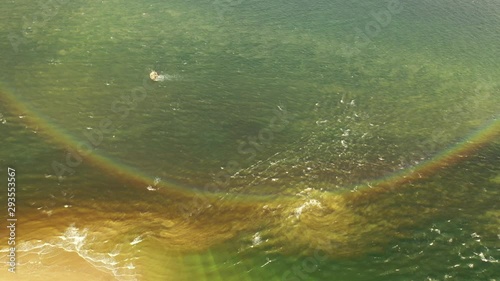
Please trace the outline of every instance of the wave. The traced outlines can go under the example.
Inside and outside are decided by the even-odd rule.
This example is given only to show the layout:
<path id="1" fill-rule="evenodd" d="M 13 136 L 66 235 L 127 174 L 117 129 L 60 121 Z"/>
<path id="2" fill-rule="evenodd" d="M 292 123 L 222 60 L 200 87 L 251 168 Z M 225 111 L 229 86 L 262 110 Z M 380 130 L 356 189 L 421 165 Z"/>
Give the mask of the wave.
<path id="1" fill-rule="evenodd" d="M 121 248 L 118 244 L 111 252 L 97 252 L 89 247 L 95 239 L 90 235 L 88 229 L 81 230 L 73 226 L 67 228 L 63 234 L 47 242 L 41 240 L 22 242 L 16 247 L 16 251 L 18 258 L 18 267 L 22 269 L 23 275 L 27 273 L 28 277 L 33 274 L 38 276 L 43 270 L 43 275 L 51 275 L 61 276 L 65 273 L 55 268 L 62 263 L 71 261 L 71 268 L 64 268 L 64 270 L 73 270 L 73 264 L 75 268 L 86 268 L 85 263 L 102 272 L 113 275 L 117 281 L 137 281 L 138 277 L 134 263 L 129 259 L 125 258 L 121 252 Z M 73 260 L 67 253 L 75 253 L 86 262 L 82 263 L 77 260 Z M 57 259 L 61 261 L 55 262 L 45 262 L 49 259 L 52 260 Z M 9 249 L 0 249 L 0 253 L 7 252 Z M 40 268 L 42 266 L 47 268 Z"/>

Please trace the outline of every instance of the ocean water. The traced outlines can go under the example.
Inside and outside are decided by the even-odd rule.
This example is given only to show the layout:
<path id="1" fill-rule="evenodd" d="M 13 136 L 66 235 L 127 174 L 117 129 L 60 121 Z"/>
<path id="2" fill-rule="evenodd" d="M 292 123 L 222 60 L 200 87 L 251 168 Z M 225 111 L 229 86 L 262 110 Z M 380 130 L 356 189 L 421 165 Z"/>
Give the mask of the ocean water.
<path id="1" fill-rule="evenodd" d="M 282 281 L 357 280 L 500 280 L 500 120 L 500 3 L 496 1 L 262 1 L 248 0 L 34 1 L 19 0 L 6 3 L 1 7 L 0 137 L 0 166 L 4 184 L 0 196 L 3 225 L 9 225 L 7 207 L 7 168 L 16 169 L 16 273 L 9 272 L 9 229 L 0 230 L 1 280 L 278 280 Z M 148 74 L 153 70 L 162 75 L 161 81 L 151 81 Z"/>

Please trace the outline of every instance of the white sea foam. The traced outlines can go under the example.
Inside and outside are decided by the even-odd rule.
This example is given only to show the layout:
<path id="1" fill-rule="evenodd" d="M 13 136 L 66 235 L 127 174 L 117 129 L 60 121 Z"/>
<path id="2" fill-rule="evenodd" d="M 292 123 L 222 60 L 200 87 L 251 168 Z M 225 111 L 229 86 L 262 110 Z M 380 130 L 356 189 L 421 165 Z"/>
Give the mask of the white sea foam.
<path id="1" fill-rule="evenodd" d="M 318 200 L 314 199 L 310 199 L 310 200 L 306 202 L 300 206 L 296 208 L 295 207 L 294 213 L 296 217 L 296 218 L 300 218 L 300 216 L 304 210 L 308 209 L 312 207 L 316 207 L 320 208 L 322 207 L 320 202 Z"/>
<path id="2" fill-rule="evenodd" d="M 253 235 L 252 240 L 252 247 L 255 246 L 257 246 L 262 243 L 262 238 L 259 232 L 257 232 Z"/>
<path id="3" fill-rule="evenodd" d="M 180 79 L 179 75 L 160 74 L 160 75 L 154 80 L 159 82 L 166 81 L 171 81 L 180 80 Z"/>
<path id="4" fill-rule="evenodd" d="M 135 245 L 143 241 L 141 236 L 136 237 L 131 243 L 130 241 L 130 245 Z"/>

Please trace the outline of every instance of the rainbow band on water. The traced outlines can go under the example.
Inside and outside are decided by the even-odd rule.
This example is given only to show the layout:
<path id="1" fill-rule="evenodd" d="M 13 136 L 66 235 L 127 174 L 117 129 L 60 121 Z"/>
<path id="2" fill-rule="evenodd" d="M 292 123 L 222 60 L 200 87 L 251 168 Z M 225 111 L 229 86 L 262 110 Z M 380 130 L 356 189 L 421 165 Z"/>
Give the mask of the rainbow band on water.
<path id="1" fill-rule="evenodd" d="M 375 181 L 370 181 L 370 185 L 365 185 L 360 189 L 365 190 L 369 189 L 374 192 L 384 192 L 406 183 L 426 177 L 439 170 L 445 168 L 454 164 L 465 158 L 481 147 L 485 145 L 494 139 L 500 137 L 500 120 L 494 118 L 481 128 L 472 133 L 462 141 L 451 147 L 437 154 L 433 157 L 415 166 L 410 169 L 406 169 L 392 174 L 384 178 L 379 179 Z"/>
<path id="2" fill-rule="evenodd" d="M 77 152 L 79 145 L 82 141 L 73 137 L 62 129 L 55 126 L 46 121 L 43 116 L 27 106 L 12 94 L 0 89 L 0 98 L 13 115 L 24 115 L 23 121 L 27 127 L 36 128 L 38 133 L 47 137 L 66 148 L 69 147 L 74 151 L 70 157 L 75 157 L 74 153 L 83 158 L 83 161 L 89 161 L 89 163 L 101 169 L 107 173 L 114 176 L 125 177 L 128 182 L 147 184 L 152 182 L 153 178 L 144 174 L 140 171 L 129 166 L 118 163 L 107 157 L 100 154 L 95 150 L 91 152 Z M 177 185 L 172 183 L 171 187 L 180 191 L 184 190 Z M 78 168 L 74 167 L 75 171 Z"/>
<path id="3" fill-rule="evenodd" d="M 356 190 L 363 190 L 373 192 L 384 192 L 407 182 L 428 176 L 438 170 L 454 164 L 458 162 L 500 135 L 500 120 L 494 118 L 480 129 L 470 135 L 461 142 L 425 161 L 413 167 L 397 172 L 393 173 L 386 177 L 372 181 L 362 186 L 358 186 Z M 59 128 L 51 124 L 17 98 L 11 93 L 4 91 L 0 91 L 0 98 L 14 114 L 26 114 L 25 121 L 27 125 L 37 129 L 41 134 L 45 135 L 54 141 L 66 147 L 70 147 L 76 152 L 81 141 L 73 137 Z M 117 176 L 130 182 L 136 183 L 142 187 L 153 182 L 154 178 L 132 167 L 117 162 L 108 157 L 101 155 L 94 150 L 86 155 L 81 155 L 83 159 L 98 167 L 110 175 Z M 198 190 L 167 179 L 161 179 L 168 183 L 168 190 L 172 193 L 176 193 L 181 196 L 192 196 L 199 192 Z M 218 196 L 215 192 L 212 196 Z"/>

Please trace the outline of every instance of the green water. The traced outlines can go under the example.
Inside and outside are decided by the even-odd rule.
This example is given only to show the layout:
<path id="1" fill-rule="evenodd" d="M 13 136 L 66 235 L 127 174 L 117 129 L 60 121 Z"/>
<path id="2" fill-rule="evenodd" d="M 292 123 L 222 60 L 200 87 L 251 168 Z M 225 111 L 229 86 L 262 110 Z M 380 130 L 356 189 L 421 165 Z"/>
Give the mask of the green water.
<path id="1" fill-rule="evenodd" d="M 22 187 L 18 192 L 21 213 L 40 223 L 27 225 L 19 240 L 41 239 L 39 233 L 65 232 L 72 225 L 90 232 L 84 248 L 89 256 L 121 249 L 115 274 L 120 280 L 499 280 L 499 167 L 498 114 L 500 110 L 500 4 L 492 0 L 475 3 L 467 1 L 242 1 L 64 1 L 50 3 L 49 11 L 40 3 L 21 1 L 5 4 L 0 22 L 2 37 L 0 111 L 1 144 L 0 167 L 15 166 Z M 390 183 L 389 178 L 402 177 L 428 163 L 438 162 L 440 153 L 453 155 L 454 148 L 468 146 L 477 134 L 488 130 L 496 132 L 479 146 L 415 179 Z M 167 77 L 164 81 L 154 82 L 147 77 L 152 69 Z M 332 243 L 320 255 L 318 240 Z M 45 228 L 43 221 L 47 215 L 58 217 Z M 391 186 L 376 191 L 385 178 Z M 143 241 L 129 244 L 137 236 Z M 134 262 L 135 271 L 125 266 Z"/>

